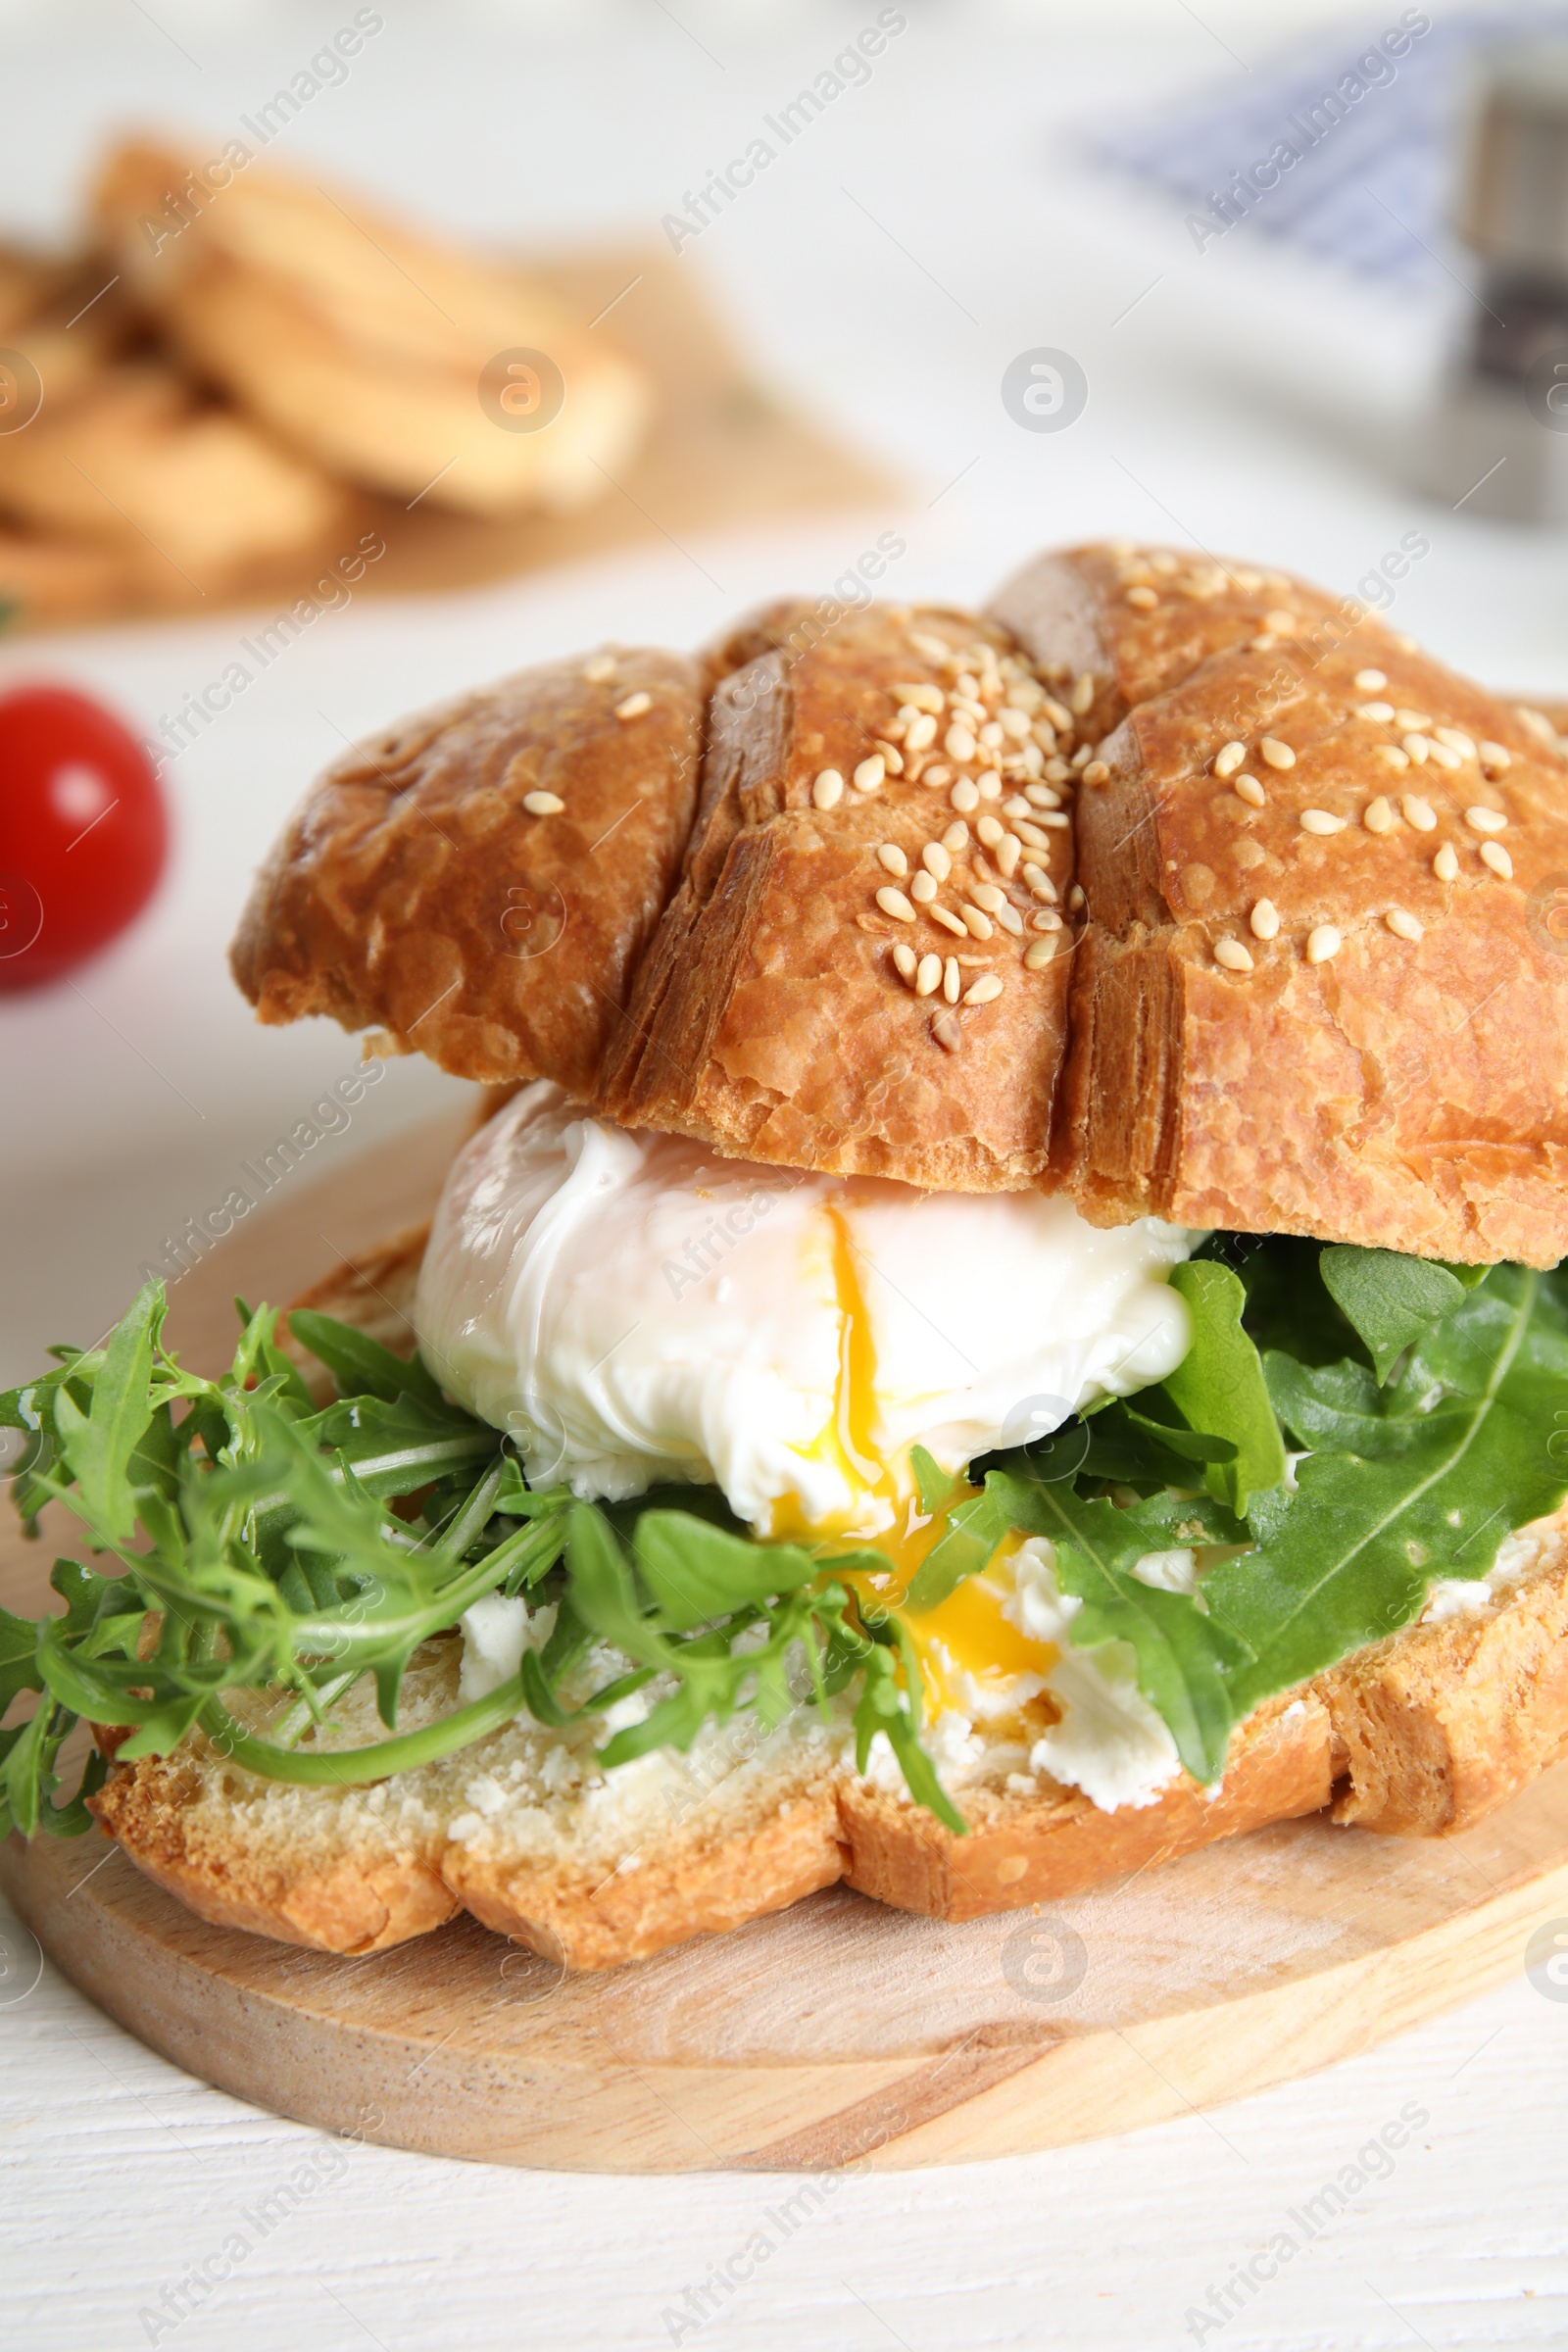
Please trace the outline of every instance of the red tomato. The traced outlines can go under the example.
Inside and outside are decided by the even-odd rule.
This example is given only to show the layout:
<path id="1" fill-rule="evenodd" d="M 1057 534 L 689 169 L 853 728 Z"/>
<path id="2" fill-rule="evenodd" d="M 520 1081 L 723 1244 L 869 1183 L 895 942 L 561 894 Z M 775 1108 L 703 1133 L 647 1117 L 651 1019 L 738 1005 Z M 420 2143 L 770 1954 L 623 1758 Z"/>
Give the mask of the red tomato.
<path id="1" fill-rule="evenodd" d="M 169 816 L 154 769 L 140 744 L 114 715 L 86 697 L 64 688 L 37 685 L 0 695 L 0 989 L 19 989 L 60 976 L 99 952 L 128 924 L 150 898 L 165 865 L 169 840 Z"/>

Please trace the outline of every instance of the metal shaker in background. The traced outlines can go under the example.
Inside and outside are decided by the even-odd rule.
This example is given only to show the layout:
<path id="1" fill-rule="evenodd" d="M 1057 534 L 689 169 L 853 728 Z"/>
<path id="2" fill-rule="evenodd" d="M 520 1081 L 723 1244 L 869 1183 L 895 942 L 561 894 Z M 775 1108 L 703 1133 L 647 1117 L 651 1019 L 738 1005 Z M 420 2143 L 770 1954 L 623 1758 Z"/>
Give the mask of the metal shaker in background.
<path id="1" fill-rule="evenodd" d="M 1568 523 L 1568 43 L 1512 47 L 1482 58 L 1452 212 L 1453 228 L 1482 263 L 1480 289 L 1433 418 L 1427 468 L 1431 488 L 1463 510 L 1528 522 Z"/>

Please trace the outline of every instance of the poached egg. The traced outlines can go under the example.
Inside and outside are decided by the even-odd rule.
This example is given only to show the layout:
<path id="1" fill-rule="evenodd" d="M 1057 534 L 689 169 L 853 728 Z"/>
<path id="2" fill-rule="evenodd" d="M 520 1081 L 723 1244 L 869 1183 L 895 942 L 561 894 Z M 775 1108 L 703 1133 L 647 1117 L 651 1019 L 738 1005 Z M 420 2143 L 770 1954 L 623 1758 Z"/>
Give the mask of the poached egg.
<path id="1" fill-rule="evenodd" d="M 888 1569 L 845 1575 L 864 1602 L 901 1612 L 913 1639 L 941 1731 L 964 1740 L 972 1723 L 1023 1740 L 1019 1758 L 1088 1788 L 1099 1802 L 1148 1802 L 1176 1767 L 1168 1737 L 1135 1690 L 1121 1644 L 1074 1654 L 1067 1630 L 1076 1602 L 1043 1604 L 1043 1547 L 1015 1534 L 934 1609 L 902 1609 L 917 1569 L 971 1488 L 956 1477 L 978 1453 L 1045 1435 L 1074 1413 L 1165 1377 L 1189 1347 L 1188 1309 L 1166 1277 L 1201 1237 L 1150 1219 L 1107 1230 L 1089 1226 L 1067 1202 L 1035 1193 L 961 1196 L 718 1159 L 690 1139 L 622 1129 L 585 1116 L 551 1084 L 522 1090 L 465 1149 L 450 1173 L 424 1255 L 414 1311 L 421 1351 L 451 1395 L 513 1438 L 532 1486 L 565 1483 L 583 1498 L 623 1500 L 666 1480 L 714 1484 L 761 1539 L 812 1543 L 843 1538 L 881 1550 Z M 956 1484 L 943 1510 L 923 1512 L 909 1455 L 919 1445 Z M 479 1627 L 464 1624 L 475 1673 L 491 1673 Z M 1141 1772 L 1111 1763 L 1141 1740 Z"/>

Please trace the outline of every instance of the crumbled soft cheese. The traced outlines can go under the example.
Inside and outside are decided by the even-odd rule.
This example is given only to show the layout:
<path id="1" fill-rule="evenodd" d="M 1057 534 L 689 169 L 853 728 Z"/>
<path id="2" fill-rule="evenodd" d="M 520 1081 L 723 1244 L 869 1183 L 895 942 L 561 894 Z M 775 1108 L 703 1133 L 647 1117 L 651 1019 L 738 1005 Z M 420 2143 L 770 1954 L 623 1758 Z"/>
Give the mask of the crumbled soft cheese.
<path id="1" fill-rule="evenodd" d="M 524 1648 L 541 1649 L 554 1630 L 557 1611 L 554 1603 L 531 1613 L 524 1598 L 493 1593 L 473 1603 L 459 1621 L 465 1642 L 458 1695 L 460 1705 L 487 1696 L 517 1674 Z"/>
<path id="2" fill-rule="evenodd" d="M 1004 1613 L 1031 1639 L 1055 1644 L 1060 1654 L 1044 1681 L 1060 1711 L 1059 1721 L 1032 1744 L 1030 1766 L 1085 1792 L 1102 1811 L 1151 1805 L 1181 1769 L 1178 1753 L 1168 1727 L 1137 1688 L 1135 1655 L 1129 1643 L 1116 1642 L 1078 1651 L 1069 1631 L 1082 1602 L 1059 1590 L 1054 1545 L 1039 1537 L 1025 1543 L 1013 1558 L 1016 1595 L 1004 1605 Z"/>
<path id="3" fill-rule="evenodd" d="M 1448 1622 L 1462 1617 L 1486 1615 L 1541 1565 L 1541 1541 L 1525 1533 L 1507 1536 L 1499 1545 L 1494 1565 L 1485 1579 L 1438 1579 L 1433 1582 L 1420 1622 L 1424 1624 Z"/>
<path id="4" fill-rule="evenodd" d="M 1198 1589 L 1196 1551 L 1189 1546 L 1145 1553 L 1132 1565 L 1131 1574 L 1152 1588 L 1188 1595 L 1194 1595 Z"/>

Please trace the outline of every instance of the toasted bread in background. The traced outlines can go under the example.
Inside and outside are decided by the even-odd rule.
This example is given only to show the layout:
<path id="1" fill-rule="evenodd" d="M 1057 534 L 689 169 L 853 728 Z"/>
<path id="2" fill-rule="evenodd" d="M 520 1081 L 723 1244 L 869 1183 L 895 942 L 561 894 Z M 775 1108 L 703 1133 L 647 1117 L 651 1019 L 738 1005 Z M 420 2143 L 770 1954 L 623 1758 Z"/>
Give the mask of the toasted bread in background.
<path id="1" fill-rule="evenodd" d="M 99 227 L 137 301 L 158 319 L 185 360 L 317 463 L 366 486 L 480 514 L 572 508 L 600 495 L 641 439 L 650 406 L 645 379 L 606 337 L 567 318 L 551 294 L 517 269 L 404 227 L 352 196 L 253 162 L 217 187 L 192 178 L 187 158 L 168 147 L 134 143 L 112 155 L 95 189 Z M 528 386 L 504 424 L 480 400 L 480 380 L 493 362 L 520 352 L 543 353 L 564 381 L 564 405 L 539 430 L 520 429 L 537 387 Z"/>
<path id="2" fill-rule="evenodd" d="M 204 398 L 159 361 L 142 358 L 96 374 L 60 403 L 48 399 L 27 428 L 0 440 L 0 510 L 44 537 L 120 548 L 136 560 L 142 576 L 154 582 L 162 564 L 205 589 L 287 556 L 333 552 L 342 542 L 354 508 L 345 489 L 228 407 Z"/>

